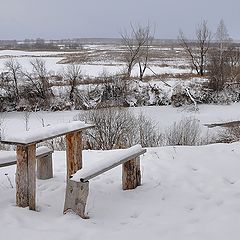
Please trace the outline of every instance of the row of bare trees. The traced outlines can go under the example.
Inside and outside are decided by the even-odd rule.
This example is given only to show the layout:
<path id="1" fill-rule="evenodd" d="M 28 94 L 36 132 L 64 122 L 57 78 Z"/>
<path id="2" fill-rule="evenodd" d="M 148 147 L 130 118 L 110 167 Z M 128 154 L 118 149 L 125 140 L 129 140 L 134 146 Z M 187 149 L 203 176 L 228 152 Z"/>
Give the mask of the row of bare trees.
<path id="1" fill-rule="evenodd" d="M 187 39 L 184 33 L 180 30 L 179 36 L 179 40 L 180 44 L 185 51 L 187 55 L 191 65 L 198 75 L 202 76 L 206 75 L 209 80 L 209 88 L 215 91 L 221 91 L 228 84 L 239 84 L 240 78 L 240 52 L 229 36 L 228 32 L 223 20 L 221 20 L 215 34 L 212 34 L 208 26 L 207 21 L 203 21 L 197 26 L 196 31 L 196 36 L 195 40 L 191 40 Z"/>
<path id="2" fill-rule="evenodd" d="M 0 76 L 0 88 L 2 89 L 1 94 L 2 102 L 6 101 L 9 105 L 16 106 L 21 104 L 32 108 L 33 106 L 41 108 L 50 109 L 52 100 L 54 96 L 52 89 L 52 81 L 51 83 L 53 77 L 46 67 L 46 62 L 40 58 L 30 59 L 31 71 L 24 70 L 20 63 L 14 58 L 12 58 L 5 62 L 4 66 L 4 70 Z M 63 71 L 60 75 L 61 79 L 66 82 L 67 89 L 65 94 L 69 96 L 65 99 L 70 102 L 70 105 L 74 107 L 75 99 L 78 94 L 78 85 L 82 78 L 81 69 L 79 65 L 73 64 L 69 64 Z"/>

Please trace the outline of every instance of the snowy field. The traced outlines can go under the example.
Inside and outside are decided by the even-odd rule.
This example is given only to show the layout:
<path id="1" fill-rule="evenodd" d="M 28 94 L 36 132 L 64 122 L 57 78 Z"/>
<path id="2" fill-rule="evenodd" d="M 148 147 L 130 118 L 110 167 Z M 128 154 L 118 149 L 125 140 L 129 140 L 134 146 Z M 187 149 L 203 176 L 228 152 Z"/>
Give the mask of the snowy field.
<path id="1" fill-rule="evenodd" d="M 57 74 L 62 71 L 68 64 L 60 64 L 61 60 L 68 55 L 76 52 L 62 52 L 52 51 L 54 52 L 48 51 L 32 51 L 34 52 L 29 51 L 9 50 L 0 50 L 0 72 L 4 71 L 4 66 L 5 62 L 12 58 L 16 59 L 22 66 L 24 70 L 30 71 L 33 70 L 29 61 L 37 57 L 42 59 L 45 61 L 47 70 L 53 73 Z M 94 61 L 90 63 L 87 62 L 81 65 L 82 73 L 85 76 L 93 77 L 97 77 L 103 73 L 112 74 L 122 73 L 125 67 L 123 62 L 116 61 L 110 61 L 107 60 L 103 61 L 97 61 L 99 62 Z M 188 73 L 191 71 L 188 69 L 182 69 L 175 66 L 166 67 L 156 66 L 156 61 L 150 68 L 157 74 L 177 74 Z M 136 77 L 139 73 L 138 67 L 133 69 L 132 75 Z M 153 75 L 152 71 L 147 68 L 145 75 L 149 76 Z M 92 49 L 98 50 L 101 50 L 101 46 L 95 45 L 97 47 Z M 109 51 L 111 50 L 111 46 L 106 45 L 105 48 Z M 159 61 L 158 64 L 162 64 Z"/>
<path id="2" fill-rule="evenodd" d="M 129 108 L 129 111 L 133 111 L 137 115 L 141 114 L 141 113 L 158 124 L 159 129 L 163 131 L 174 123 L 179 121 L 184 118 L 189 117 L 193 118 L 198 119 L 201 126 L 204 134 L 210 134 L 215 132 L 218 128 L 208 129 L 204 124 L 220 123 L 240 120 L 240 103 L 236 103 L 229 105 L 208 105 L 204 104 L 198 105 L 199 109 L 197 112 L 193 111 L 189 111 L 190 107 L 183 107 L 175 108 L 171 106 L 159 106 L 141 107 Z M 83 113 L 81 111 L 74 110 L 74 111 L 51 112 L 49 111 L 31 112 L 29 120 L 29 126 L 31 130 L 37 127 L 62 123 L 66 123 L 72 121 L 75 115 Z M 25 131 L 26 125 L 24 113 L 20 112 L 6 112 L 4 113 L 0 113 L 0 122 L 2 122 L 3 133 L 6 137 L 9 133 L 10 134 L 14 133 L 18 131 Z"/>
<path id="3" fill-rule="evenodd" d="M 86 210 L 91 219 L 84 220 L 72 213 L 62 214 L 64 202 L 66 171 L 64 152 L 54 152 L 54 178 L 49 180 L 37 180 L 37 212 L 15 207 L 15 187 L 14 182 L 15 166 L 0 168 L 0 223 L 1 239 L 18 240 L 36 240 L 49 239 L 53 240 L 98 239 L 110 240 L 114 239 L 163 240 L 224 240 L 228 239 L 239 240 L 240 204 L 240 143 L 233 144 L 221 144 L 197 147 L 173 147 L 151 148 L 147 149 L 147 153 L 141 158 L 142 180 L 142 186 L 130 191 L 121 191 L 121 167 L 116 168 L 93 179 L 90 183 L 90 191 Z M 84 151 L 84 166 L 96 165 L 97 158 L 104 156 L 105 152 L 99 151 Z M 12 189 L 5 175 L 9 176 L 14 186 Z"/>

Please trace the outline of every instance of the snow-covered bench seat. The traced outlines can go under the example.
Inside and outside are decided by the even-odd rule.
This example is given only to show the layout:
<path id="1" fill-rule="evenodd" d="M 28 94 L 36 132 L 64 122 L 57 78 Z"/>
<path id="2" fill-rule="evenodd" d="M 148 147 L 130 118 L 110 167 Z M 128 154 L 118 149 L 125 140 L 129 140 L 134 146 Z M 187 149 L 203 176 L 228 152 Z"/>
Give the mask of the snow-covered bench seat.
<path id="1" fill-rule="evenodd" d="M 37 177 L 40 179 L 48 179 L 53 177 L 52 162 L 52 156 L 53 150 L 45 146 L 41 146 L 41 147 L 36 148 L 37 169 Z M 17 160 L 17 157 L 16 152 L 12 151 L 0 151 L 0 168 L 3 167 L 10 166 L 16 164 Z"/>
<path id="2" fill-rule="evenodd" d="M 115 167 L 122 164 L 122 186 L 123 190 L 133 189 L 140 185 L 141 185 L 140 157 L 140 156 L 147 151 L 140 146 L 142 145 L 136 145 L 127 149 L 114 150 L 111 155 L 108 155 L 108 158 L 99 162 L 99 164 L 89 169 L 85 168 L 78 171 L 67 180 L 66 194 L 65 197 L 64 214 L 69 210 L 72 210 L 76 213 L 83 218 L 87 218 L 85 215 L 85 208 L 89 191 L 89 180 Z"/>

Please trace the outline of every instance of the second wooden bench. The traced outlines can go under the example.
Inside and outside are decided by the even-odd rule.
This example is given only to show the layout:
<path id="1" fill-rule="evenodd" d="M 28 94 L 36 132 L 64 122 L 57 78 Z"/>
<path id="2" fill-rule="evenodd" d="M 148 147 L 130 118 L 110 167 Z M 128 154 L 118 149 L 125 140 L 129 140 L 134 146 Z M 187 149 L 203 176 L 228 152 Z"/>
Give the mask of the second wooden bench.
<path id="1" fill-rule="evenodd" d="M 82 169 L 78 171 L 67 180 L 66 194 L 65 197 L 64 214 L 69 210 L 72 210 L 76 213 L 83 218 L 88 218 L 85 214 L 85 209 L 88 195 L 89 191 L 89 180 L 117 166 L 122 164 L 122 189 L 125 190 L 133 189 L 140 185 L 141 185 L 140 157 L 140 156 L 147 151 L 140 146 L 142 145 L 136 145 L 127 149 L 114 150 L 110 156 L 106 156 L 106 160 L 100 161 L 99 164 L 90 169 Z"/>
<path id="2" fill-rule="evenodd" d="M 43 147 L 38 147 L 36 150 L 37 170 L 37 178 L 39 179 L 43 179 L 43 180 L 52 178 L 53 176 L 52 157 L 53 150 L 48 148 L 49 147 L 41 146 Z M 17 157 L 15 152 L 11 151 L 7 151 L 1 152 L 0 150 L 0 168 L 3 167 L 14 165 L 15 165 L 17 161 Z"/>

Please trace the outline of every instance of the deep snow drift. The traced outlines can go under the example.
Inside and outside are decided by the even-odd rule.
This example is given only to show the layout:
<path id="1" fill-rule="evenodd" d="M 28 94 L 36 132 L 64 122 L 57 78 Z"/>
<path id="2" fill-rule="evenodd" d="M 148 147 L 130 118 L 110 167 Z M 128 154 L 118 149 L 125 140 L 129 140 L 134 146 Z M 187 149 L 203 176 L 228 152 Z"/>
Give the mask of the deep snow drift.
<path id="1" fill-rule="evenodd" d="M 239 226 L 240 218 L 240 143 L 233 144 L 220 144 L 196 147 L 171 147 L 149 148 L 146 154 L 141 158 L 142 180 L 142 185 L 133 191 L 121 191 L 121 166 L 105 173 L 95 178 L 90 181 L 90 192 L 87 207 L 87 212 L 91 219 L 83 220 L 79 216 L 70 213 L 66 215 L 62 214 L 64 201 L 66 172 L 64 152 L 54 152 L 54 178 L 49 180 L 37 180 L 37 212 L 15 207 L 15 185 L 12 190 L 5 173 L 14 184 L 15 166 L 0 168 L 0 239 L 18 240 L 39 239 L 64 240 L 87 239 L 127 239 L 196 240 L 200 239 L 209 240 L 239 239 L 240 230 Z M 110 153 L 102 151 L 84 151 L 84 166 L 89 166 Z"/>

